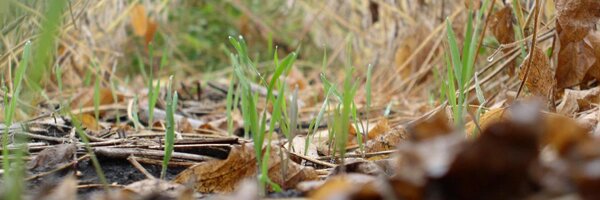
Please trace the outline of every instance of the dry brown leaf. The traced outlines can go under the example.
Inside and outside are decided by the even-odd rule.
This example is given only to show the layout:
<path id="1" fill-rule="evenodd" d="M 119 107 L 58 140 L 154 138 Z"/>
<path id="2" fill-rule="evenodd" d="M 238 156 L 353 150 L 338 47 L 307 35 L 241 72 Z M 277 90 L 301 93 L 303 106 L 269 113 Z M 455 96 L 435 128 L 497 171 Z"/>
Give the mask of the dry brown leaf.
<path id="1" fill-rule="evenodd" d="M 188 120 L 187 118 L 183 118 L 183 119 L 177 122 L 177 131 L 181 133 L 190 133 L 194 132 L 193 126 L 192 125 Z"/>
<path id="2" fill-rule="evenodd" d="M 600 18 L 600 1 L 594 0 L 556 0 L 557 28 L 557 32 L 559 33 L 561 45 L 569 43 L 581 41 L 595 25 Z"/>
<path id="3" fill-rule="evenodd" d="M 83 114 L 79 116 L 79 119 L 83 127 L 84 127 L 89 130 L 97 131 L 100 130 L 100 127 L 95 117 L 89 114 Z"/>
<path id="4" fill-rule="evenodd" d="M 376 181 L 375 177 L 361 174 L 347 174 L 331 177 L 322 185 L 317 189 L 313 191 L 309 194 L 309 198 L 314 200 L 335 199 L 381 199 L 382 197 L 381 193 L 376 185 Z"/>
<path id="5" fill-rule="evenodd" d="M 519 79 L 523 80 L 525 76 L 527 70 L 529 70 L 529 73 L 525 84 L 530 91 L 535 95 L 547 98 L 549 98 L 553 91 L 556 84 L 555 80 L 552 74 L 552 70 L 550 66 L 549 58 L 545 55 L 541 49 L 536 47 L 531 56 L 526 59 L 523 63 L 519 75 Z M 529 66 L 529 69 L 525 69 L 526 66 Z M 531 64 L 529 65 L 529 61 Z"/>
<path id="6" fill-rule="evenodd" d="M 151 197 L 160 197 L 172 199 L 181 199 L 192 200 L 192 194 L 189 189 L 184 186 L 180 184 L 174 183 L 159 179 L 146 179 L 139 181 L 135 182 L 128 185 L 123 189 L 125 193 L 132 193 L 145 198 L 142 199 L 153 199 Z"/>
<path id="7" fill-rule="evenodd" d="M 453 131 L 446 108 L 447 107 L 441 107 L 429 114 L 422 117 L 411 122 L 407 125 L 406 130 L 409 135 L 410 139 L 418 141 L 430 139 L 439 136 L 448 134 Z"/>
<path id="8" fill-rule="evenodd" d="M 600 101 L 600 87 L 597 87 L 586 90 L 574 90 L 566 89 L 561 102 L 557 108 L 557 113 L 569 116 L 575 115 L 577 111 L 585 110 L 591 108 L 592 104 L 596 103 Z"/>
<path id="9" fill-rule="evenodd" d="M 596 61 L 593 48 L 583 40 L 578 42 L 566 43 L 567 44 L 561 43 L 561 48 L 558 54 L 558 63 L 555 75 L 557 83 L 557 87 L 560 89 L 568 87 L 574 86 L 581 83 L 588 71 Z"/>
<path id="10" fill-rule="evenodd" d="M 557 114 L 549 113 L 545 115 L 544 124 L 544 131 L 541 142 L 551 147 L 561 155 L 566 153 L 583 140 L 587 140 L 589 136 L 588 135 L 589 130 L 582 126 L 571 118 Z"/>
<path id="11" fill-rule="evenodd" d="M 556 72 L 557 85 L 560 89 L 576 85 L 581 83 L 588 71 L 595 62 L 594 50 L 584 39 L 593 28 L 600 18 L 600 1 L 594 0 L 556 0 L 557 21 L 556 25 L 560 43 L 560 49 L 558 52 L 558 62 Z"/>
<path id="12" fill-rule="evenodd" d="M 94 106 L 94 90 L 92 87 L 81 92 L 74 98 L 73 99 L 70 105 L 71 108 L 76 109 L 82 108 L 86 108 Z M 120 94 L 117 93 L 117 98 L 115 103 L 115 98 L 113 97 L 113 93 L 111 89 L 109 88 L 100 88 L 98 92 L 99 92 L 100 100 L 100 106 L 105 105 L 113 104 L 119 102 L 121 102 L 124 100 L 124 96 Z"/>
<path id="13" fill-rule="evenodd" d="M 335 145 L 335 140 L 329 141 L 328 139 L 317 144 L 317 152 L 322 155 L 330 156 L 334 151 Z M 346 147 L 347 149 L 356 147 L 357 145 L 357 132 L 353 124 L 350 124 L 348 128 L 349 128 L 348 136 L 347 138 Z"/>
<path id="14" fill-rule="evenodd" d="M 342 173 L 342 166 L 340 165 L 336 166 L 330 174 L 330 176 L 346 173 L 356 173 L 374 176 L 380 176 L 385 175 L 385 173 L 381 167 L 373 162 L 374 161 L 369 161 L 361 159 L 346 159 L 345 163 L 344 164 L 344 170 Z"/>
<path id="15" fill-rule="evenodd" d="M 455 156 L 458 152 L 460 146 L 464 145 L 465 139 L 464 137 L 454 134 L 450 134 L 422 141 L 412 141 L 400 144 L 398 147 L 396 166 L 395 179 L 400 180 L 404 183 L 412 185 L 416 187 L 424 187 L 428 179 L 440 177 L 446 173 Z"/>
<path id="16" fill-rule="evenodd" d="M 499 122 L 504 120 L 504 113 L 505 109 L 501 108 L 495 108 L 497 109 L 492 109 L 484 113 L 480 118 L 478 122 L 481 129 L 485 129 L 490 125 L 493 123 Z M 478 127 L 474 124 L 476 123 L 472 121 L 468 123 L 467 123 L 465 127 L 466 133 L 469 137 L 473 137 L 474 130 Z"/>
<path id="17" fill-rule="evenodd" d="M 500 44 L 508 44 L 514 42 L 515 38 L 512 20 L 513 16 L 512 15 L 512 8 L 508 5 L 502 9 L 496 12 L 492 17 L 490 24 L 490 28 L 493 34 L 496 38 Z M 508 71 L 511 76 L 514 74 L 516 62 L 513 61 L 508 64 Z M 510 51 L 510 49 L 503 49 L 503 52 L 506 53 Z"/>
<path id="18" fill-rule="evenodd" d="M 244 145 L 237 145 L 232 147 L 226 160 L 216 160 L 200 163 L 185 170 L 176 177 L 173 182 L 183 184 L 192 184 L 196 191 L 204 193 L 214 192 L 221 193 L 234 191 L 237 187 L 240 181 L 246 178 L 255 177 L 257 172 L 255 155 L 252 144 L 246 144 Z M 313 168 L 307 167 L 303 167 L 293 162 L 287 162 L 287 168 L 283 161 L 287 159 L 287 154 L 282 158 L 280 157 L 281 149 L 275 146 L 271 146 L 268 168 L 269 168 L 269 177 L 273 182 L 278 184 L 285 189 L 293 188 L 297 183 L 307 180 L 313 180 L 317 179 L 317 175 Z M 286 174 L 281 174 L 283 167 L 286 167 Z"/>
<path id="19" fill-rule="evenodd" d="M 145 43 L 147 46 L 153 40 L 158 27 L 158 23 L 150 19 L 151 20 L 148 20 L 147 28 L 144 35 Z"/>
<path id="20" fill-rule="evenodd" d="M 595 62 L 589 70 L 588 75 L 596 79 L 596 80 L 600 80 L 600 31 L 595 31 L 591 33 L 587 36 L 587 40 L 591 45 L 594 51 L 595 58 Z"/>
<path id="21" fill-rule="evenodd" d="M 534 192 L 533 178 L 530 172 L 534 169 L 538 154 L 538 144 L 535 124 L 516 122 L 511 121 L 509 122 L 501 122 L 490 125 L 474 142 L 467 145 L 463 148 L 452 163 L 448 172 L 441 178 L 435 181 L 440 187 L 444 197 L 451 199 L 509 199 L 514 198 L 518 199 Z M 474 191 L 473 188 L 479 188 Z"/>
<path id="22" fill-rule="evenodd" d="M 133 29 L 136 36 L 145 36 L 146 33 L 148 29 L 148 23 L 147 14 L 144 6 L 140 4 L 136 4 L 132 9 L 130 12 L 130 16 Z"/>
<path id="23" fill-rule="evenodd" d="M 396 127 L 391 129 L 390 129 L 383 134 L 374 139 L 367 141 L 367 143 L 365 147 L 366 152 L 377 152 L 395 149 L 397 145 L 401 143 L 403 140 L 407 140 L 408 139 L 408 135 L 403 127 Z"/>
<path id="24" fill-rule="evenodd" d="M 560 154 L 567 152 L 575 144 L 587 136 L 586 136 L 590 129 L 587 129 L 571 118 L 559 114 L 549 113 L 543 113 L 542 120 L 540 127 L 542 131 L 541 144 L 549 145 Z M 510 111 L 503 109 L 496 109 L 489 111 L 481 117 L 480 124 L 481 128 L 484 130 L 488 129 L 490 125 L 507 121 L 510 115 Z M 474 125 L 471 123 L 466 130 L 468 134 L 473 132 Z"/>
<path id="25" fill-rule="evenodd" d="M 54 169 L 60 166 L 73 160 L 75 154 L 77 149 L 76 145 L 72 144 L 61 144 L 45 149 L 38 153 L 33 160 L 30 160 L 27 164 L 28 168 L 33 171 L 46 171 Z"/>
<path id="26" fill-rule="evenodd" d="M 388 121 L 386 118 L 382 118 L 384 119 L 379 120 L 379 122 L 368 132 L 367 137 L 368 140 L 374 139 L 383 134 L 389 130 L 390 130 L 389 123 L 388 125 Z"/>

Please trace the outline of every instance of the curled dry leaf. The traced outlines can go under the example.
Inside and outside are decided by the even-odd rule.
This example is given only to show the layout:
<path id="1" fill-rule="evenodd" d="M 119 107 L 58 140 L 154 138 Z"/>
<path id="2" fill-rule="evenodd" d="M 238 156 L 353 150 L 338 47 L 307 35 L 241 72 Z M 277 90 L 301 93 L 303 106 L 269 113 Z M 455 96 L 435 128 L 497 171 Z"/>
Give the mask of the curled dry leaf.
<path id="1" fill-rule="evenodd" d="M 597 87 L 586 90 L 574 90 L 566 89 L 561 102 L 557 108 L 557 113 L 565 115 L 570 116 L 581 110 L 586 110 L 591 108 L 593 103 L 597 103 L 600 99 L 600 87 Z"/>
<path id="2" fill-rule="evenodd" d="M 595 32 L 591 32 L 587 37 L 587 40 L 591 45 L 594 51 L 595 61 L 595 62 L 589 70 L 588 73 L 589 76 L 596 79 L 596 80 L 600 80 L 600 31 L 593 31 Z"/>
<path id="3" fill-rule="evenodd" d="M 130 12 L 131 21 L 135 36 L 143 36 L 146 34 L 148 27 L 148 20 L 146 11 L 144 6 L 140 4 L 136 4 L 132 9 Z"/>
<path id="4" fill-rule="evenodd" d="M 135 182 L 128 185 L 123 189 L 125 193 L 130 193 L 134 194 L 138 196 L 145 197 L 144 199 L 152 199 L 148 197 L 159 197 L 174 199 L 192 199 L 193 193 L 189 189 L 184 186 L 180 184 L 169 182 L 159 179 L 146 179 L 139 181 Z"/>
<path id="5" fill-rule="evenodd" d="M 501 108 L 495 108 L 497 109 L 493 109 L 489 110 L 483 114 L 480 118 L 478 122 L 479 124 L 479 128 L 484 129 L 486 128 L 493 123 L 494 123 L 505 120 L 504 115 L 505 109 Z M 474 130 L 478 128 L 474 121 L 470 121 L 470 122 L 466 124 L 465 128 L 467 136 L 472 137 L 474 132 Z"/>
<path id="6" fill-rule="evenodd" d="M 394 179 L 399 180 L 404 183 L 412 185 L 415 187 L 424 187 L 428 179 L 432 177 L 440 177 L 446 173 L 455 156 L 458 151 L 460 146 L 464 144 L 465 138 L 454 134 L 434 138 L 429 140 L 421 141 L 413 141 L 402 144 L 398 146 L 398 153 L 396 157 L 396 171 Z"/>
<path id="7" fill-rule="evenodd" d="M 318 200 L 329 199 L 382 199 L 382 195 L 381 188 L 383 187 L 377 185 L 378 181 L 372 176 L 367 175 L 350 173 L 331 177 L 322 185 L 317 189 L 309 193 L 310 199 Z"/>
<path id="8" fill-rule="evenodd" d="M 388 125 L 388 121 L 386 118 L 382 118 L 371 130 L 368 131 L 367 138 L 369 140 L 374 139 L 383 134 L 389 130 L 390 130 L 389 123 Z"/>
<path id="9" fill-rule="evenodd" d="M 158 28 L 158 23 L 152 20 L 148 20 L 147 29 L 145 32 L 144 36 L 145 44 L 148 45 L 154 38 L 154 36 Z"/>
<path id="10" fill-rule="evenodd" d="M 512 20 L 513 16 L 512 15 L 512 9 L 509 4 L 502 9 L 496 12 L 492 17 L 490 24 L 490 28 L 493 34 L 496 38 L 500 44 L 508 44 L 514 42 L 515 38 Z M 508 64 L 509 75 L 513 76 L 516 62 L 513 61 Z M 503 52 L 506 53 L 510 51 L 510 49 L 503 49 Z"/>
<path id="11" fill-rule="evenodd" d="M 445 106 L 443 106 L 424 116 L 411 122 L 406 126 L 406 130 L 411 140 L 421 141 L 433 138 L 439 136 L 448 134 L 453 131 L 447 110 Z"/>
<path id="12" fill-rule="evenodd" d="M 450 199 L 504 199 L 519 198 L 532 193 L 535 187 L 533 175 L 530 173 L 537 167 L 538 149 L 538 140 L 540 133 L 539 121 L 541 121 L 541 115 L 523 105 L 511 110 L 510 118 L 506 121 L 495 123 L 486 128 L 479 138 L 463 147 L 456 156 L 447 173 L 435 181 L 444 196 Z"/>
<path id="13" fill-rule="evenodd" d="M 28 168 L 33 171 L 46 171 L 54 169 L 59 166 L 69 162 L 73 159 L 77 149 L 76 145 L 72 144 L 61 144 L 42 150 L 34 159 L 29 161 L 27 165 Z"/>
<path id="14" fill-rule="evenodd" d="M 536 47 L 531 56 L 526 59 L 523 63 L 519 75 L 519 77 L 522 81 L 525 77 L 526 71 L 529 70 L 529 73 L 525 84 L 530 91 L 535 95 L 547 98 L 549 98 L 553 91 L 556 84 L 555 80 L 552 74 L 552 70 L 550 66 L 549 58 L 545 55 L 541 49 Z M 528 65 L 530 69 L 525 69 Z M 527 63 L 531 62 L 530 65 Z"/>
<path id="15" fill-rule="evenodd" d="M 533 192 L 532 182 L 532 177 L 529 173 L 535 165 L 538 154 L 537 144 L 537 134 L 534 129 L 516 123 L 506 122 L 491 124 L 477 140 L 463 148 L 452 163 L 448 172 L 441 178 L 437 180 L 445 197 L 449 199 L 504 199 L 517 198 Z M 478 188 L 475 192 L 472 188 Z"/>
<path id="16" fill-rule="evenodd" d="M 350 159 L 352 160 L 347 159 L 344 165 L 344 172 L 341 171 L 341 166 L 338 165 L 338 166 L 334 168 L 330 175 L 336 175 L 344 173 L 356 173 L 368 175 L 375 176 L 385 175 L 385 171 L 380 166 L 376 164 L 372 161 L 369 161 L 361 159 Z"/>
<path id="17" fill-rule="evenodd" d="M 540 125 L 540 130 L 542 131 L 541 138 L 541 144 L 549 146 L 560 154 L 564 154 L 574 145 L 584 138 L 585 138 L 589 130 L 582 126 L 574 120 L 568 117 L 559 114 L 547 113 L 543 113 Z M 509 119 L 510 113 L 511 111 L 499 108 L 486 112 L 481 118 L 480 123 L 480 127 L 484 130 L 488 129 L 493 124 L 505 122 Z M 471 133 L 475 127 L 472 123 L 467 126 L 467 133 Z"/>
<path id="18" fill-rule="evenodd" d="M 379 136 L 374 139 L 369 140 L 365 146 L 366 153 L 367 152 L 377 152 L 395 149 L 397 145 L 401 143 L 403 140 L 407 140 L 408 139 L 408 135 L 403 127 L 395 127 L 388 130 L 383 134 Z"/>
<path id="19" fill-rule="evenodd" d="M 185 170 L 176 177 L 173 182 L 183 184 L 191 184 L 196 191 L 205 193 L 214 192 L 222 193 L 234 191 L 242 179 L 255 177 L 257 172 L 256 160 L 252 143 L 248 144 L 232 146 L 227 159 L 223 160 L 216 160 L 200 163 Z M 292 188 L 301 181 L 317 179 L 317 175 L 313 168 L 301 166 L 293 162 L 287 162 L 287 167 L 284 163 L 288 156 L 278 147 L 274 146 L 270 146 L 271 150 L 268 162 L 269 174 L 269 178 L 284 189 Z M 281 174 L 285 166 L 286 168 L 286 174 Z M 279 154 L 284 153 L 283 159 Z"/>
<path id="20" fill-rule="evenodd" d="M 333 154 L 336 143 L 335 145 L 335 140 L 323 140 L 317 144 L 317 151 L 320 155 L 324 155 L 329 156 Z M 357 145 L 357 132 L 353 124 L 350 124 L 348 128 L 349 130 L 347 139 L 346 144 L 346 149 L 355 148 Z"/>
<path id="21" fill-rule="evenodd" d="M 72 101 L 70 105 L 70 108 L 74 109 L 94 107 L 94 88 L 89 88 L 79 93 Z M 116 100 L 113 95 L 113 91 L 109 88 L 100 88 L 98 92 L 99 92 L 100 101 L 99 104 L 100 106 L 104 105 L 115 104 L 113 103 L 123 102 L 125 98 L 123 95 L 116 93 Z"/>
<path id="22" fill-rule="evenodd" d="M 557 13 L 557 31 L 559 32 L 561 44 L 581 41 L 595 25 L 595 24 L 600 18 L 600 1 L 594 0 L 556 0 L 555 4 Z"/>
<path id="23" fill-rule="evenodd" d="M 555 76 L 556 78 L 558 88 L 560 89 L 573 86 L 579 84 L 584 78 L 588 71 L 596 61 L 594 51 L 590 45 L 586 41 L 581 41 L 563 44 L 561 42 L 561 48 L 558 54 L 558 63 Z"/>

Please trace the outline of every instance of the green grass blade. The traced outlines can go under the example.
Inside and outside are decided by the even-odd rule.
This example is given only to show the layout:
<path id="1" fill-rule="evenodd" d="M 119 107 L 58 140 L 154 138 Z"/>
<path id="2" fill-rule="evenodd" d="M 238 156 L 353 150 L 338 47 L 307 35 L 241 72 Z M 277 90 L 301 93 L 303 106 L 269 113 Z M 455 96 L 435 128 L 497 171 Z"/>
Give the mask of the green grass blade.
<path id="1" fill-rule="evenodd" d="M 163 158 L 162 167 L 160 176 L 161 180 L 165 178 L 167 169 L 168 168 L 168 164 L 170 160 L 174 149 L 175 135 L 175 125 L 176 125 L 174 117 L 177 106 L 178 96 L 177 92 L 172 93 L 172 75 L 169 81 L 169 86 L 167 95 L 166 116 L 166 121 L 165 144 L 165 154 Z"/>

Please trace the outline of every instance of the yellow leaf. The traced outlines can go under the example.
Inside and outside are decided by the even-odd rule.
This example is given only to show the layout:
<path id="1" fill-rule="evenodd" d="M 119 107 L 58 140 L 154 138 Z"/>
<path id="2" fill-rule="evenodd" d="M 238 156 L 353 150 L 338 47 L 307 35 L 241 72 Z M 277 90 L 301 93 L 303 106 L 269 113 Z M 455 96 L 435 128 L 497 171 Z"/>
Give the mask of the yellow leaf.
<path id="1" fill-rule="evenodd" d="M 133 8 L 130 13 L 131 21 L 135 36 L 145 36 L 146 33 L 148 28 L 148 20 L 144 5 L 138 4 L 133 7 Z"/>

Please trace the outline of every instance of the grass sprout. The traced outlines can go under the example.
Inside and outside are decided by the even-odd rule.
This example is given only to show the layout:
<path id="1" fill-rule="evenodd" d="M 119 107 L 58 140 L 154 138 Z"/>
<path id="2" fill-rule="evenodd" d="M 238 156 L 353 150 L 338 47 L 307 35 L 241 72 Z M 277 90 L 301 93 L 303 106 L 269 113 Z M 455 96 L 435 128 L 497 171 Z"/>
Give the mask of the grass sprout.
<path id="1" fill-rule="evenodd" d="M 167 101 L 166 110 L 166 120 L 165 143 L 165 154 L 163 158 L 162 167 L 160 176 L 161 180 L 165 178 L 168 165 L 174 150 L 175 130 L 175 123 L 174 114 L 176 110 L 177 106 L 178 96 L 177 92 L 172 92 L 172 82 L 173 76 L 171 76 L 169 80 L 167 96 L 166 103 Z"/>

